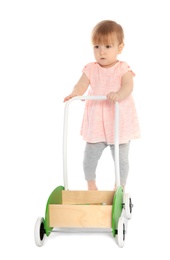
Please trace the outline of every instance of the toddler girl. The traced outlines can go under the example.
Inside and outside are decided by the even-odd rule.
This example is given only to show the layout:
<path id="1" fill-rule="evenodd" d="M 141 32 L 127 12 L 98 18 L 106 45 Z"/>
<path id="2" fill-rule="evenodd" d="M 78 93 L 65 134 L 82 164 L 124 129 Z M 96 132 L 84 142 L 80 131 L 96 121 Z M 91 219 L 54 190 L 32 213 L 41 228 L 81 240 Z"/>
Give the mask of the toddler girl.
<path id="1" fill-rule="evenodd" d="M 126 183 L 129 170 L 129 164 L 128 157 L 130 141 L 140 137 L 140 133 L 137 115 L 134 102 L 132 95 L 133 87 L 133 79 L 134 73 L 126 62 L 118 60 L 118 55 L 122 52 L 124 45 L 124 33 L 122 27 L 114 21 L 109 20 L 105 20 L 98 23 L 93 29 L 91 38 L 96 62 L 90 62 L 84 67 L 82 75 L 69 96 L 65 97 L 64 102 L 76 96 L 82 96 L 88 89 L 88 95 L 97 96 L 106 96 L 107 100 L 86 100 L 85 108 L 81 131 L 81 135 L 86 142 L 83 165 L 85 177 L 89 190 L 97 190 L 96 179 L 96 170 L 98 162 L 104 149 L 109 145 L 113 159 L 115 158 L 114 135 L 114 104 L 117 100 L 119 103 L 120 118 L 119 125 L 119 143 L 120 171 L 120 183 L 123 188 Z"/>

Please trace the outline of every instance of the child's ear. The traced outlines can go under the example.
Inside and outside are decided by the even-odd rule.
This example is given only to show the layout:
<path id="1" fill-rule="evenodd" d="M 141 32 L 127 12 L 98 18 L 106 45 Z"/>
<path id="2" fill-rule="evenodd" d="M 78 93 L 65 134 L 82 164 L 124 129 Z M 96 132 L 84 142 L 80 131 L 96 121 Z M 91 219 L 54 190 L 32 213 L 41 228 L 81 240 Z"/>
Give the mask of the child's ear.
<path id="1" fill-rule="evenodd" d="M 124 43 L 121 43 L 119 46 L 119 53 L 121 53 L 124 47 Z"/>

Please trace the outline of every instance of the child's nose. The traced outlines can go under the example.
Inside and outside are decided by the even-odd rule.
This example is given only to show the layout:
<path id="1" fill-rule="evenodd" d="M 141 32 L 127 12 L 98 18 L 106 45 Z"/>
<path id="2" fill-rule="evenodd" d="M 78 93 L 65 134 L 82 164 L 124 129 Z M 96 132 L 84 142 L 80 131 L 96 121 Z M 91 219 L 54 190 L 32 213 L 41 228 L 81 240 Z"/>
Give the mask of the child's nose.
<path id="1" fill-rule="evenodd" d="M 100 54 L 103 54 L 104 52 L 104 47 L 102 46 L 100 46 L 99 51 Z"/>

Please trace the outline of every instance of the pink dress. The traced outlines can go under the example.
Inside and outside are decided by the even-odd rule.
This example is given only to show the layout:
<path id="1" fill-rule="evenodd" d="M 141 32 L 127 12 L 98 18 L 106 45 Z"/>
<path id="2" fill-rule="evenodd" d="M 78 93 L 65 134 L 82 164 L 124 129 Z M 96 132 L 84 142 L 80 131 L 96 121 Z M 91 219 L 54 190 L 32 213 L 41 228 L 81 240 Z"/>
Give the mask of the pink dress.
<path id="1" fill-rule="evenodd" d="M 114 144 L 114 104 L 107 100 L 86 100 L 85 108 L 81 130 L 81 134 L 84 140 L 90 143 L 105 142 L 108 144 Z M 126 72 L 131 71 L 130 67 L 124 62 L 118 61 L 115 65 L 109 68 L 102 68 L 98 63 L 94 62 L 89 63 L 84 67 L 83 71 L 86 75 L 90 81 L 90 87 L 89 85 L 88 95 L 99 96 L 105 96 L 111 91 L 115 92 L 119 90 L 121 86 L 121 78 Z M 140 137 L 140 132 L 137 115 L 134 102 L 132 95 L 123 100 L 119 102 L 120 119 L 119 124 L 119 143 L 126 143 L 132 140 Z"/>

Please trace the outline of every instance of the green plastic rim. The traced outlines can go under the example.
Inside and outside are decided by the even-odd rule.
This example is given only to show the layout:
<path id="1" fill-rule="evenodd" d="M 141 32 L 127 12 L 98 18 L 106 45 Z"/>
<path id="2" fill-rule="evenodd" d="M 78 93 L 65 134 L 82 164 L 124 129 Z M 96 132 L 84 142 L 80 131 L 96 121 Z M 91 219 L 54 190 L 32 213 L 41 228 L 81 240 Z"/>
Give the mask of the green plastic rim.
<path id="1" fill-rule="evenodd" d="M 49 222 L 50 224 L 49 219 L 49 205 L 52 204 L 62 204 L 62 190 L 66 189 L 62 186 L 59 186 L 53 190 L 48 199 L 46 206 L 45 217 L 44 224 L 46 235 L 49 236 L 53 228 L 54 227 L 50 227 Z"/>
<path id="2" fill-rule="evenodd" d="M 116 191 L 113 199 L 112 216 L 112 232 L 114 237 L 115 237 L 117 233 L 118 223 L 120 217 L 122 212 L 123 204 L 123 190 L 121 186 L 119 187 L 118 187 Z"/>

